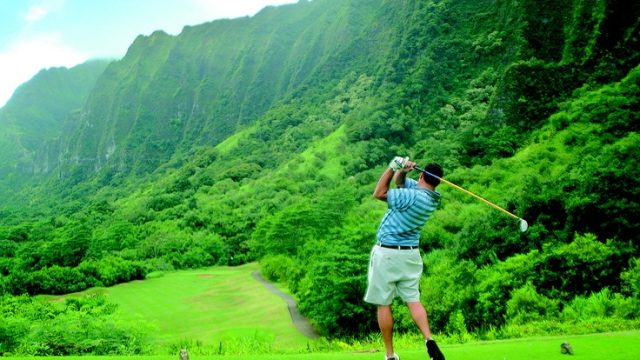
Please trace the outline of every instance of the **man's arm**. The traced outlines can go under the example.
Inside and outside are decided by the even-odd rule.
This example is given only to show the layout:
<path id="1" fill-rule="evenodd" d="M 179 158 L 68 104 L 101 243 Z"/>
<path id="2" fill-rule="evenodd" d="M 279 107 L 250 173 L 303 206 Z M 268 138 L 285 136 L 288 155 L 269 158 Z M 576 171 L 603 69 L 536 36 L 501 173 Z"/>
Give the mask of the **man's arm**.
<path id="1" fill-rule="evenodd" d="M 394 176 L 394 181 L 397 187 L 400 188 L 404 188 L 405 186 L 406 176 L 408 172 L 413 170 L 416 165 L 416 163 L 412 161 L 406 159 L 405 163 L 405 167 L 396 172 Z"/>
<path id="2" fill-rule="evenodd" d="M 387 202 L 387 193 L 389 189 L 391 181 L 394 175 L 394 170 L 389 167 L 384 171 L 379 180 L 373 193 L 374 198 Z"/>
<path id="3" fill-rule="evenodd" d="M 387 201 L 387 193 L 389 189 L 391 181 L 394 177 L 394 171 L 397 176 L 402 176 L 402 186 L 404 186 L 404 180 L 406 177 L 406 173 L 414 168 L 416 164 L 406 158 L 396 156 L 390 163 L 388 168 L 384 171 L 379 180 L 374 191 L 373 196 L 377 199 L 384 201 Z M 398 180 L 396 180 L 396 184 L 398 184 Z"/>

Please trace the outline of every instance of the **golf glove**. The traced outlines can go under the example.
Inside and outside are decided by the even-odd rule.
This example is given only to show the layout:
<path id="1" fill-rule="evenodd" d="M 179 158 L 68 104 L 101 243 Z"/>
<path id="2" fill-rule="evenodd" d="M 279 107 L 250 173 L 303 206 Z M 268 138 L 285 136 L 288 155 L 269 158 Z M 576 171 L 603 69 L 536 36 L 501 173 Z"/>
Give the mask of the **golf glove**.
<path id="1" fill-rule="evenodd" d="M 405 167 L 405 163 L 408 159 L 408 157 L 402 158 L 404 157 L 397 156 L 389 163 L 389 167 L 394 171 L 397 171 Z"/>

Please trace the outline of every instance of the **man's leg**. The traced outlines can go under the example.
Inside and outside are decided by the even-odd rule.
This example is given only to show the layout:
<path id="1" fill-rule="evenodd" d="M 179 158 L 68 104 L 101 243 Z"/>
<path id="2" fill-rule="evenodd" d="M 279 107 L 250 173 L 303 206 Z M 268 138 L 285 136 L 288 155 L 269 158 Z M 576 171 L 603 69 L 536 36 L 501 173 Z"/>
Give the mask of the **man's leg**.
<path id="1" fill-rule="evenodd" d="M 430 329 L 427 315 L 426 311 L 421 303 L 419 301 L 415 302 L 408 302 L 407 305 L 410 311 L 413 320 L 416 324 L 424 336 L 425 340 L 431 339 L 431 333 Z"/>
<path id="2" fill-rule="evenodd" d="M 419 328 L 423 335 L 425 339 L 425 343 L 429 356 L 433 360 L 445 360 L 444 356 L 433 339 L 432 339 L 426 311 L 421 303 L 419 302 L 411 302 L 407 303 L 409 309 L 413 319 L 416 324 Z"/>
<path id="3" fill-rule="evenodd" d="M 394 355 L 393 344 L 393 317 L 391 309 L 391 305 L 378 305 L 378 322 L 381 332 L 386 351 L 386 356 L 390 357 Z"/>

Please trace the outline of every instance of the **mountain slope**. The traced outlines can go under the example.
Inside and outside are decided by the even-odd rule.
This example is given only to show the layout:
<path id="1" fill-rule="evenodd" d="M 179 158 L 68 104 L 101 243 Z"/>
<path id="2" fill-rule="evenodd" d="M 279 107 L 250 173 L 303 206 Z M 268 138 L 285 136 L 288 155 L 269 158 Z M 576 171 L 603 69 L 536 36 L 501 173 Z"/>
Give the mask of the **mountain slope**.
<path id="1" fill-rule="evenodd" d="M 272 106 L 297 92 L 301 97 L 307 87 L 338 80 L 348 71 L 365 71 L 372 54 L 389 49 L 393 42 L 376 40 L 380 37 L 388 37 L 394 34 L 370 14 L 379 12 L 384 3 L 375 1 L 354 3 L 322 0 L 275 8 L 266 8 L 252 18 L 219 21 L 186 28 L 176 38 L 157 31 L 149 37 L 139 37 L 131 46 L 126 56 L 120 61 L 113 63 L 99 80 L 88 101 L 80 129 L 67 143 L 62 157 L 74 166 L 62 172 L 82 177 L 106 166 L 123 174 L 131 171 L 141 174 L 152 171 L 176 153 L 187 151 L 194 145 L 215 145 L 262 115 Z M 362 44 L 363 32 L 376 24 L 379 34 Z"/>
<path id="2" fill-rule="evenodd" d="M 58 151 L 47 151 L 47 144 L 52 144 L 62 136 L 66 121 L 72 111 L 80 109 L 94 86 L 97 79 L 107 65 L 107 61 L 95 60 L 70 68 L 53 68 L 41 71 L 32 79 L 18 88 L 12 97 L 0 111 L 0 174 L 16 173 L 47 173 L 57 166 L 56 156 Z M 38 161 L 38 154 L 51 154 L 54 158 L 49 161 Z"/>
<path id="3" fill-rule="evenodd" d="M 136 39 L 125 58 L 110 65 L 96 83 L 83 110 L 71 117 L 78 130 L 62 141 L 60 177 L 22 193 L 27 200 L 10 209 L 2 206 L 0 269 L 4 291 L 12 293 L 61 292 L 141 278 L 147 271 L 260 261 L 268 277 L 285 282 L 300 301 L 300 308 L 325 333 L 334 336 L 365 334 L 376 327 L 361 297 L 366 280 L 367 253 L 375 239 L 375 228 L 386 207 L 369 196 L 382 170 L 394 155 L 408 155 L 422 164 L 436 160 L 444 166 L 446 177 L 530 221 L 529 232 L 519 233 L 510 218 L 442 185 L 443 203 L 423 231 L 421 241 L 427 264 L 423 300 L 433 308 L 430 314 L 434 327 L 463 336 L 466 332 L 527 326 L 538 319 L 551 327 L 559 317 L 585 328 L 576 311 L 589 295 L 605 301 L 612 291 L 624 316 L 601 324 L 634 324 L 640 313 L 632 298 L 638 295 L 637 225 L 629 220 L 640 216 L 637 196 L 638 100 L 639 7 L 620 1 L 328 1 L 317 0 L 264 10 L 255 17 L 221 21 L 187 28 L 175 38 L 160 32 Z"/>

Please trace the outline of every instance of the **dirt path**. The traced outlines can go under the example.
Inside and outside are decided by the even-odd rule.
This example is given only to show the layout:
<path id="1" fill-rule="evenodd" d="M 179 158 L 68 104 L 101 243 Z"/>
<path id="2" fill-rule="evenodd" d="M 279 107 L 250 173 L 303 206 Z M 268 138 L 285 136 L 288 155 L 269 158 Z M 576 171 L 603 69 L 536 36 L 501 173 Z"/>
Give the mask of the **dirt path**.
<path id="1" fill-rule="evenodd" d="M 268 281 L 262 277 L 259 271 L 252 272 L 253 277 L 265 286 L 269 291 L 283 299 L 286 303 L 292 320 L 297 329 L 304 335 L 310 338 L 318 338 L 319 335 L 309 322 L 298 310 L 295 300 L 290 296 L 281 291 Z"/>

